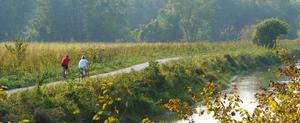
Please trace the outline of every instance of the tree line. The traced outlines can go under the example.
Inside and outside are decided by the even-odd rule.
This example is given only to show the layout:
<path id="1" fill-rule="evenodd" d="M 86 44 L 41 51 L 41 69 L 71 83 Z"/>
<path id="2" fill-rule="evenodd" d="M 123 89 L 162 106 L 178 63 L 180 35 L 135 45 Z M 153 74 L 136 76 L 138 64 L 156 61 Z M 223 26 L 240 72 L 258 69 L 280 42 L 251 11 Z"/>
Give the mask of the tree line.
<path id="1" fill-rule="evenodd" d="M 89 0 L 87 1 L 77 0 L 0 0 L 0 41 L 20 39 L 35 41 L 105 41 L 109 42 L 124 41 L 149 41 L 153 42 L 160 41 L 200 41 L 204 40 L 213 41 L 232 40 L 249 39 L 253 30 L 254 25 L 263 20 L 269 18 L 278 18 L 286 22 L 290 25 L 291 29 L 290 33 L 285 38 L 293 39 L 297 37 L 298 24 L 299 20 L 299 2 L 296 0 L 218 0 Z"/>
<path id="2" fill-rule="evenodd" d="M 130 30 L 140 24 L 147 23 L 147 21 L 156 16 L 157 12 L 163 4 L 163 0 L 89 0 L 87 1 L 77 0 L 5 0 L 0 0 L 0 40 L 10 40 L 19 39 L 32 40 L 55 41 L 113 41 L 129 39 L 130 37 Z"/>

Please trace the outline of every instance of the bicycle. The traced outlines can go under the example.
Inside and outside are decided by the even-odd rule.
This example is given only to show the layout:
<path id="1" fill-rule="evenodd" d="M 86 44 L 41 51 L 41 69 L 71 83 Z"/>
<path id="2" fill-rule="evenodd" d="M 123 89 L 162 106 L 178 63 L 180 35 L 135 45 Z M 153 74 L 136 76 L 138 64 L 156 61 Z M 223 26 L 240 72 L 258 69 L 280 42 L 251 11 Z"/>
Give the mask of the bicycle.
<path id="1" fill-rule="evenodd" d="M 84 79 L 87 75 L 88 77 L 88 73 L 87 68 L 80 68 L 80 79 Z"/>
<path id="2" fill-rule="evenodd" d="M 64 65 L 62 65 L 63 69 L 62 74 L 63 78 L 67 79 L 68 74 L 69 70 L 68 72 L 68 66 Z"/>

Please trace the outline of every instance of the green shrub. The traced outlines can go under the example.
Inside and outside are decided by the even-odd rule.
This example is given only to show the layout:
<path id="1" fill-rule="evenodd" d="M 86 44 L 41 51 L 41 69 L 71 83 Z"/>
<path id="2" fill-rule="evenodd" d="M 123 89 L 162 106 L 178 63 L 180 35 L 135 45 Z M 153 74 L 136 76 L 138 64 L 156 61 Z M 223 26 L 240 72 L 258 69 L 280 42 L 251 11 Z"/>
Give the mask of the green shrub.
<path id="1" fill-rule="evenodd" d="M 34 116 L 35 123 L 52 123 L 51 120 L 51 119 L 48 114 L 47 111 L 41 109 L 37 109 L 35 110 L 33 116 L 34 114 L 33 118 Z"/>
<path id="2" fill-rule="evenodd" d="M 288 23 L 282 21 L 278 19 L 272 18 L 271 19 L 267 19 L 263 21 L 256 25 L 255 31 L 254 31 L 252 39 L 254 43 L 260 46 L 264 46 L 269 48 L 273 48 L 276 47 L 276 41 L 279 37 L 279 36 L 283 34 L 287 34 L 289 31 L 289 27 Z"/>

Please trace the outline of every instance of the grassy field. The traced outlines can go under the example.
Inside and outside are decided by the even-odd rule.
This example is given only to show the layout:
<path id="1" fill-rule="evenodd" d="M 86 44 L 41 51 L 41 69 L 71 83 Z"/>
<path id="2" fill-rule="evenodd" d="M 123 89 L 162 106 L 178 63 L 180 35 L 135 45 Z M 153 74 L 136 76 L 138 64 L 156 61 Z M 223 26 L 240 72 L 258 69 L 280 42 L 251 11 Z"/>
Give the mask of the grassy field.
<path id="1" fill-rule="evenodd" d="M 5 85 L 10 89 L 35 85 L 37 81 L 49 82 L 62 79 L 61 74 L 62 69 L 60 63 L 61 58 L 66 54 L 70 55 L 71 59 L 71 69 L 70 78 L 77 78 L 79 75 L 77 67 L 78 62 L 81 56 L 85 55 L 90 62 L 90 74 L 99 74 L 123 68 L 136 64 L 157 59 L 184 56 L 191 56 L 204 55 L 210 53 L 234 52 L 236 51 L 241 52 L 245 51 L 246 52 L 256 51 L 258 47 L 246 41 L 244 42 L 209 43 L 157 43 L 151 44 L 147 43 L 131 44 L 108 44 L 86 43 L 74 43 L 70 44 L 62 43 L 29 43 L 25 51 L 21 53 L 21 56 L 8 50 L 4 46 L 5 43 L 0 44 L 0 85 Z M 7 44 L 12 46 L 15 44 L 9 43 Z"/>
<path id="2" fill-rule="evenodd" d="M 45 62 L 52 66 L 54 71 L 59 72 L 59 66 L 60 56 L 67 52 L 74 59 L 79 58 L 82 53 L 89 50 L 74 49 L 80 45 L 86 48 L 96 47 L 106 47 L 105 53 L 102 53 L 100 58 L 107 58 L 100 62 L 93 61 L 95 67 L 101 66 L 105 68 L 116 69 L 137 63 L 165 57 L 186 56 L 194 56 L 181 60 L 172 62 L 162 65 L 151 63 L 150 67 L 143 71 L 110 77 L 95 79 L 89 79 L 81 83 L 74 83 L 75 81 L 65 84 L 48 87 L 43 87 L 28 91 L 15 93 L 0 100 L 0 115 L 3 121 L 9 120 L 15 122 L 26 119 L 36 122 L 52 123 L 65 121 L 74 123 L 81 122 L 89 123 L 96 122 L 92 120 L 97 112 L 103 112 L 99 122 L 103 122 L 107 118 L 111 116 L 118 118 L 120 122 L 137 123 L 147 116 L 151 118 L 163 114 L 167 111 L 160 109 L 159 99 L 179 98 L 179 99 L 191 102 L 191 98 L 186 93 L 187 86 L 200 89 L 205 85 L 207 81 L 213 81 L 225 87 L 232 76 L 244 71 L 255 70 L 256 68 L 270 66 L 279 64 L 278 59 L 273 55 L 272 50 L 255 46 L 247 42 L 226 42 L 228 43 L 211 44 L 207 43 L 173 44 L 94 44 L 63 44 L 66 46 L 60 46 L 57 44 L 30 44 L 27 56 L 23 66 L 30 65 L 34 66 L 32 59 L 27 59 L 38 53 L 33 50 L 42 51 L 42 47 L 55 47 L 58 49 L 50 48 L 44 52 L 53 50 L 52 62 Z M 285 42 L 280 44 L 280 47 L 296 48 L 298 44 L 295 42 Z M 127 64 L 123 64 L 117 67 L 111 68 L 114 64 L 109 63 L 117 63 L 117 61 L 127 61 Z M 104 107 L 103 98 L 108 100 L 109 106 Z M 46 57 L 38 56 L 42 62 L 50 57 Z M 41 64 L 37 69 L 48 70 L 42 66 L 46 64 Z M 98 70 L 95 69 L 94 73 L 106 72 L 102 69 Z M 65 50 L 60 50 L 67 46 L 71 49 Z M 2 75 L 4 79 L 9 74 L 7 73 Z M 73 69 L 75 68 L 76 63 L 72 63 Z M 38 45 L 41 48 L 31 48 Z M 85 53 L 89 58 L 94 57 Z M 108 55 L 113 51 L 114 55 Z M 120 97 L 121 101 L 115 101 Z M 109 104 L 111 98 L 113 104 Z M 106 51 L 110 49 L 111 52 Z"/>

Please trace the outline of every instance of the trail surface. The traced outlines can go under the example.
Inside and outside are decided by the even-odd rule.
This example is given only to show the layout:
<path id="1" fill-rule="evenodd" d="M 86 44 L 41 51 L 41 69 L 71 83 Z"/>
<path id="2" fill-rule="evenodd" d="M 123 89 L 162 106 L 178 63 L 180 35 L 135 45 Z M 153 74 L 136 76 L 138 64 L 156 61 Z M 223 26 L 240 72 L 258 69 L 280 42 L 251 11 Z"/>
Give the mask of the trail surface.
<path id="1" fill-rule="evenodd" d="M 140 71 L 144 69 L 149 66 L 149 62 L 147 62 L 145 63 L 139 64 L 126 68 L 114 71 L 107 73 L 100 74 L 96 75 L 90 76 L 90 78 L 99 78 L 104 77 L 117 75 L 127 73 L 129 73 L 133 71 Z M 174 61 L 181 59 L 183 58 L 177 57 L 174 58 L 168 58 L 157 60 L 155 61 L 159 63 L 159 64 L 163 64 L 167 62 Z M 8 93 L 14 93 L 19 91 L 23 91 L 32 89 L 36 86 L 31 86 L 29 87 L 19 88 L 5 91 Z M 45 86 L 49 86 L 59 84 L 67 82 L 63 80 L 62 81 L 50 82 L 52 83 L 45 84 Z"/>

